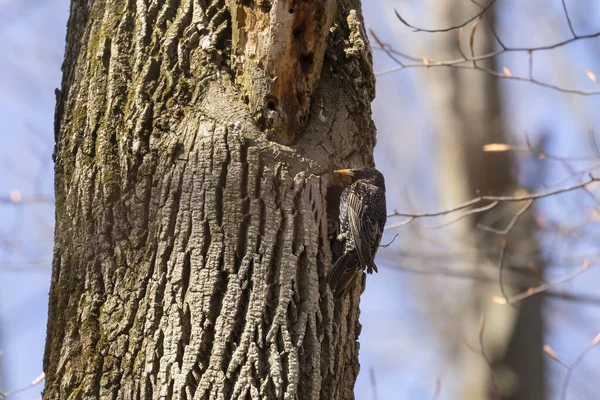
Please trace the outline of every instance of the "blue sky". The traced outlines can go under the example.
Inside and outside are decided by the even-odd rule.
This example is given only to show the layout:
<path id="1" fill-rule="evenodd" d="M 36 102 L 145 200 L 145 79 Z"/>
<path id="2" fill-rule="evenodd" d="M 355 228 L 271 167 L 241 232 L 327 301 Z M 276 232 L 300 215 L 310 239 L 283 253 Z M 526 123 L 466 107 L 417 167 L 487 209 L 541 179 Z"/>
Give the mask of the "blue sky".
<path id="1" fill-rule="evenodd" d="M 53 127 L 54 91 L 60 84 L 66 22 L 68 15 L 68 1 L 18 1 L 2 0 L 0 6 L 0 117 L 3 122 L 0 131 L 0 196 L 6 196 L 16 188 L 25 196 L 53 197 L 53 164 L 51 158 L 53 146 Z M 10 391 L 26 385 L 41 374 L 41 361 L 44 345 L 53 230 L 53 208 L 50 204 L 23 207 L 16 205 L 0 205 L 0 348 L 4 352 L 0 359 L 0 391 Z M 10 398 L 26 400 L 39 397 L 42 385 Z M 2 244 L 3 239 L 11 239 L 11 244 Z"/>

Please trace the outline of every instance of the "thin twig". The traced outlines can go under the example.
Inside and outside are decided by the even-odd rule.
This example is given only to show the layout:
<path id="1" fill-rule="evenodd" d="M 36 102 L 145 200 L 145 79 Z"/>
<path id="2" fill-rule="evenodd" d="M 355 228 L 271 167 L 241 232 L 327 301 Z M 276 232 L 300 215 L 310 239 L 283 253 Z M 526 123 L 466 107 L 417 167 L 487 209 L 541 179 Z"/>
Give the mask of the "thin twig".
<path id="1" fill-rule="evenodd" d="M 588 352 L 600 342 L 600 335 L 599 333 L 588 345 L 579 355 L 576 359 L 571 365 L 567 372 L 566 376 L 561 389 L 561 399 L 564 400 L 566 399 L 568 385 L 574 370 L 580 363 Z"/>
<path id="2" fill-rule="evenodd" d="M 500 38 L 495 28 L 494 23 L 490 18 L 488 13 L 485 13 L 483 16 L 488 23 L 489 28 L 493 35 L 495 39 L 502 48 L 502 49 L 506 50 L 507 48 L 503 42 Z M 484 9 L 484 6 L 480 4 L 476 1 L 475 0 L 471 0 L 471 2 L 475 4 L 481 8 L 482 9 Z"/>
<path id="3" fill-rule="evenodd" d="M 587 91 L 563 87 L 535 79 L 513 75 L 509 76 L 481 66 L 465 65 L 458 65 L 430 62 L 427 64 L 406 64 L 376 73 L 375 76 L 383 76 L 400 70 L 406 68 L 412 68 L 416 67 L 423 68 L 441 67 L 459 69 L 473 70 L 482 72 L 496 78 L 517 81 L 528 82 L 535 85 L 555 90 L 564 93 L 574 94 L 588 96 L 596 95 L 600 94 L 600 90 Z M 474 58 L 478 59 L 479 57 Z"/>
<path id="4" fill-rule="evenodd" d="M 508 241 L 507 237 L 504 237 L 502 243 L 499 262 L 499 271 L 498 280 L 501 292 L 504 297 L 505 301 L 508 303 L 509 298 L 505 290 L 503 276 L 505 261 L 507 242 Z"/>
<path id="5" fill-rule="evenodd" d="M 37 385 L 42 382 L 45 378 L 45 374 L 43 373 L 42 373 L 27 385 L 25 386 L 11 391 L 5 392 L 0 393 L 0 400 L 3 400 L 15 394 L 20 393 L 33 387 Z"/>
<path id="6" fill-rule="evenodd" d="M 386 248 L 388 247 L 392 244 L 393 244 L 395 240 L 399 235 L 400 234 L 396 234 L 390 242 L 384 245 L 380 245 L 378 246 L 382 248 Z"/>
<path id="7" fill-rule="evenodd" d="M 375 33 L 370 27 L 368 30 L 369 34 L 373 37 L 380 47 L 388 56 L 391 59 L 399 65 L 401 66 L 404 65 L 399 59 L 395 57 L 395 56 L 385 45 L 378 37 Z"/>
<path id="8" fill-rule="evenodd" d="M 566 5 L 566 1 L 564 0 L 562 0 L 562 4 L 565 16 L 567 20 L 569 28 L 574 38 L 578 37 L 574 30 L 571 19 L 570 18 L 568 10 Z"/>
<path id="9" fill-rule="evenodd" d="M 478 337 L 479 345 L 480 349 L 479 349 L 482 356 L 486 362 L 488 366 L 492 385 L 493 386 L 494 398 L 500 398 L 498 382 L 494 373 L 493 365 L 491 361 L 487 355 L 484 348 L 483 338 L 485 323 L 485 317 L 483 313 L 481 313 L 479 322 Z"/>
<path id="10" fill-rule="evenodd" d="M 483 150 L 486 152 L 507 152 L 528 153 L 542 160 L 551 160 L 563 162 L 574 161 L 587 161 L 598 160 L 598 155 L 588 156 L 562 156 L 543 151 L 536 150 L 531 144 L 526 133 L 525 136 L 527 146 L 525 147 L 512 145 L 505 143 L 491 143 L 483 146 Z"/>
<path id="11" fill-rule="evenodd" d="M 384 229 L 384 230 L 388 230 L 396 228 L 402 226 L 406 225 L 415 219 L 415 217 L 410 217 L 405 220 L 398 223 L 393 224 L 385 226 Z"/>
<path id="12" fill-rule="evenodd" d="M 526 291 L 509 298 L 503 292 L 504 298 L 494 297 L 493 301 L 498 304 L 513 304 L 524 299 L 546 291 L 554 286 L 568 282 L 572 280 L 593 267 L 599 264 L 598 260 L 591 264 L 586 260 L 580 268 L 563 277 L 549 281 L 537 287 L 527 289 Z"/>
<path id="13" fill-rule="evenodd" d="M 568 369 L 571 369 L 572 367 L 571 365 L 560 358 L 559 357 L 554 350 L 550 346 L 546 344 L 542 348 L 544 352 L 545 353 L 550 357 Z"/>
<path id="14" fill-rule="evenodd" d="M 588 132 L 588 135 L 590 143 L 594 153 L 597 157 L 600 157 L 600 149 L 597 142 L 595 135 L 594 129 L 590 128 Z"/>
<path id="15" fill-rule="evenodd" d="M 514 202 L 518 202 L 538 199 L 555 195 L 581 189 L 593 182 L 600 180 L 600 178 L 596 178 L 590 175 L 587 180 L 573 185 L 561 188 L 543 191 L 536 193 L 530 193 L 518 196 L 479 196 L 457 206 L 447 209 L 439 211 L 419 213 L 414 213 L 394 211 L 393 213 L 388 214 L 388 218 L 400 216 L 416 218 L 441 216 L 459 211 L 475 205 L 483 201 Z"/>
<path id="16" fill-rule="evenodd" d="M 572 364 L 569 363 L 561 359 L 553 349 L 547 344 L 543 346 L 543 351 L 551 358 L 559 363 L 567 369 L 567 372 L 561 388 L 561 394 L 560 396 L 561 400 L 565 400 L 567 395 L 567 391 L 569 383 L 575 368 L 579 365 L 587 353 L 597 345 L 600 341 L 600 334 L 598 334 L 582 351 L 575 360 Z"/>
<path id="17" fill-rule="evenodd" d="M 523 207 L 517 211 L 509 223 L 504 229 L 500 230 L 487 226 L 480 224 L 477 225 L 478 228 L 497 234 L 502 235 L 507 235 L 512 229 L 520 217 L 530 208 L 534 201 L 533 199 L 527 201 Z"/>
<path id="18" fill-rule="evenodd" d="M 372 366 L 370 369 L 370 378 L 372 389 L 372 396 L 373 400 L 378 400 L 378 396 L 376 380 L 374 369 Z"/>
<path id="19" fill-rule="evenodd" d="M 14 196 L 13 197 L 9 196 L 0 196 L 0 204 L 28 205 L 31 204 L 54 204 L 54 199 L 45 197 L 29 196 L 24 197 L 20 197 L 16 200 Z"/>
<path id="20" fill-rule="evenodd" d="M 489 276 L 485 274 L 476 273 L 465 271 L 454 270 L 443 268 L 428 267 L 427 269 L 406 267 L 405 265 L 394 265 L 394 269 L 409 273 L 421 275 L 435 275 L 453 278 L 470 280 L 482 282 L 497 282 L 497 277 Z M 562 300 L 577 303 L 583 303 L 600 307 L 600 297 L 581 294 L 577 294 L 564 292 L 560 292 L 549 290 L 552 286 L 556 286 L 557 282 L 553 282 L 548 288 L 536 289 L 536 293 L 529 294 L 523 298 L 529 297 L 534 294 L 539 294 L 551 299 Z M 517 286 L 523 286 L 523 281 L 515 279 L 510 279 L 511 284 Z M 499 297 L 492 300 L 498 304 L 503 304 L 504 297 Z M 381 264 L 385 267 L 389 264 Z M 502 278 L 506 280 L 506 275 Z M 515 300 L 515 302 L 520 300 Z"/>
<path id="21" fill-rule="evenodd" d="M 458 25 L 456 25 L 446 28 L 436 29 L 432 29 L 420 28 L 410 24 L 399 14 L 397 10 L 394 11 L 397 17 L 403 24 L 412 29 L 416 32 L 425 32 L 430 33 L 447 32 L 461 28 L 476 20 L 481 18 L 487 11 L 489 9 L 495 4 L 496 0 L 492 0 L 485 8 L 474 16 L 473 17 Z"/>
<path id="22" fill-rule="evenodd" d="M 509 47 L 505 45 L 497 33 L 493 24 L 488 17 L 487 12 L 495 2 L 494 0 L 486 7 L 474 0 L 470 1 L 482 9 L 475 16 L 460 24 L 441 29 L 430 29 L 420 28 L 410 24 L 396 11 L 396 15 L 402 23 L 418 32 L 428 32 L 433 33 L 457 30 L 458 36 L 458 49 L 462 57 L 458 59 L 445 61 L 435 61 L 420 57 L 416 57 L 396 51 L 389 45 L 384 43 L 371 31 L 373 36 L 380 47 L 373 48 L 384 51 L 399 66 L 376 73 L 377 77 L 407 68 L 421 67 L 441 67 L 476 70 L 497 78 L 529 82 L 533 84 L 562 92 L 583 95 L 598 95 L 600 91 L 586 91 L 563 87 L 535 79 L 533 75 L 533 57 L 535 52 L 553 50 L 560 47 L 566 46 L 576 41 L 591 39 L 600 36 L 600 31 L 585 35 L 576 35 L 564 0 L 562 0 L 563 9 L 573 37 L 547 45 L 532 47 Z M 529 60 L 528 76 L 526 77 L 498 72 L 478 65 L 477 61 L 490 59 L 509 52 L 527 52 Z M 475 57 L 473 44 L 475 30 L 478 21 L 484 17 L 496 41 L 502 49 Z M 470 39 L 471 57 L 465 55 L 460 45 L 461 30 L 471 22 L 475 22 L 472 29 Z M 395 55 L 411 60 L 415 64 L 405 64 Z"/>
<path id="23" fill-rule="evenodd" d="M 489 204 L 481 207 L 480 207 L 469 210 L 459 217 L 455 219 L 436 226 L 427 226 L 427 228 L 432 229 L 438 229 L 455 223 L 469 216 L 491 210 L 499 204 L 499 201 L 494 201 Z"/>

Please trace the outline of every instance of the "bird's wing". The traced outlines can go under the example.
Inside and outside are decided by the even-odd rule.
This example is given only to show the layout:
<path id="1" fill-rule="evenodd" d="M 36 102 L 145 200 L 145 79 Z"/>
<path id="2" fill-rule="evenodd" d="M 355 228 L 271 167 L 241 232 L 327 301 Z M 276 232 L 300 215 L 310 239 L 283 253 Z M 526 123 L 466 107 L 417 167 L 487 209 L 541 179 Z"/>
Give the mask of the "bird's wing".
<path id="1" fill-rule="evenodd" d="M 355 245 L 356 250 L 363 266 L 368 266 L 376 270 L 373 260 L 375 253 L 380 241 L 381 235 L 379 224 L 367 217 L 368 213 L 366 212 L 368 207 L 364 205 L 364 200 L 354 193 L 348 194 L 348 215 L 350 228 Z"/>
<path id="2" fill-rule="evenodd" d="M 362 198 L 353 192 L 349 192 L 347 196 L 347 212 L 349 224 L 350 231 L 354 238 L 356 245 L 360 244 L 361 237 L 362 223 L 363 207 L 363 203 Z"/>
<path id="3" fill-rule="evenodd" d="M 353 251 L 349 253 L 344 253 L 334 264 L 328 274 L 327 280 L 336 298 L 342 297 L 352 283 L 361 272 L 361 268 L 359 264 L 359 260 L 357 256 Z"/>

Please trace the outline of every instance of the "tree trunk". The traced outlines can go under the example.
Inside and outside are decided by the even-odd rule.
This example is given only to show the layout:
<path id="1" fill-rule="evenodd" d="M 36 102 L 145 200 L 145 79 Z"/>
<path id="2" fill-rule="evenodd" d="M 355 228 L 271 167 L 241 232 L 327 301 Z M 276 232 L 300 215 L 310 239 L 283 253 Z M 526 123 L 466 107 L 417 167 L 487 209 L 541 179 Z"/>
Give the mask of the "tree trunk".
<path id="1" fill-rule="evenodd" d="M 499 284 L 474 284 L 467 288 L 461 284 L 455 287 L 446 286 L 445 290 L 451 312 L 444 308 L 444 316 L 456 331 L 442 334 L 456 363 L 460 363 L 463 384 L 459 398 L 464 399 L 482 399 L 491 398 L 540 400 L 545 398 L 544 373 L 542 358 L 542 299 L 520 303 L 516 308 L 495 305 L 490 301 L 493 295 L 503 296 Z M 483 145 L 491 143 L 506 143 L 510 141 L 503 116 L 498 80 L 482 72 L 447 69 L 427 72 L 428 93 L 432 93 L 432 106 L 438 140 L 438 164 L 442 209 L 455 206 L 480 195 L 514 195 L 516 184 L 512 171 L 511 152 L 483 153 Z M 464 254 L 476 254 L 477 260 L 471 267 L 475 271 L 483 266 L 497 269 L 505 237 L 475 228 L 479 222 L 502 230 L 523 204 L 500 204 L 487 214 L 481 212 L 449 226 L 452 250 Z M 467 17 L 481 10 L 479 6 L 457 0 L 436 1 L 430 0 L 428 4 L 434 12 L 437 27 L 455 26 Z M 533 228 L 533 220 L 526 215 L 509 233 L 507 247 L 511 253 L 539 256 Z M 495 39 L 488 25 L 494 22 L 495 13 L 493 8 L 486 12 L 486 18 L 477 30 L 474 39 L 475 54 L 488 54 L 494 50 Z M 437 59 L 446 60 L 460 58 L 456 32 L 437 34 L 434 38 Z M 465 344 L 465 337 L 472 346 L 478 347 L 478 327 L 481 313 L 485 315 L 484 350 L 492 366 L 487 365 L 482 354 L 474 356 Z M 468 25 L 463 34 L 462 48 L 464 53 L 469 53 L 468 42 L 472 26 Z M 479 66 L 496 70 L 503 70 L 489 61 L 478 61 Z M 510 296 L 521 290 L 505 283 L 504 287 Z"/>
<path id="2" fill-rule="evenodd" d="M 335 196 L 326 195 L 336 183 L 330 172 L 336 167 L 371 165 L 376 132 L 370 117 L 374 88 L 370 50 L 363 28 L 359 0 L 326 0 L 315 4 L 295 1 L 163 1 L 72 1 L 61 90 L 57 91 L 55 164 L 56 228 L 44 370 L 47 376 L 43 399 L 124 398 L 228 399 L 232 398 L 349 399 L 358 373 L 359 284 L 344 301 L 335 303 L 324 279 L 334 257 L 327 239 L 327 213 L 337 207 Z"/>

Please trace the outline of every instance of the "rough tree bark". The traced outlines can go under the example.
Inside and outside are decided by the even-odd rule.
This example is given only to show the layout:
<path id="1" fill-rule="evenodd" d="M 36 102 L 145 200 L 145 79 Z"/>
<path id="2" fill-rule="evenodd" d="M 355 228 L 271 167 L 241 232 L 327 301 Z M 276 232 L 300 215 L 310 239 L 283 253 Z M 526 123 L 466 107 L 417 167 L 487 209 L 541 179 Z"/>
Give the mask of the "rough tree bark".
<path id="1" fill-rule="evenodd" d="M 334 256 L 327 239 L 327 213 L 337 207 L 331 169 L 371 164 L 376 132 L 370 116 L 374 89 L 370 50 L 365 34 L 358 0 L 306 2 L 294 0 L 182 0 L 162 2 L 142 0 L 72 1 L 61 90 L 57 92 L 55 152 L 56 230 L 44 370 L 47 376 L 43 399 L 120 398 L 228 399 L 232 398 L 349 399 L 358 373 L 359 284 L 342 303 L 335 303 L 324 279 Z"/>

